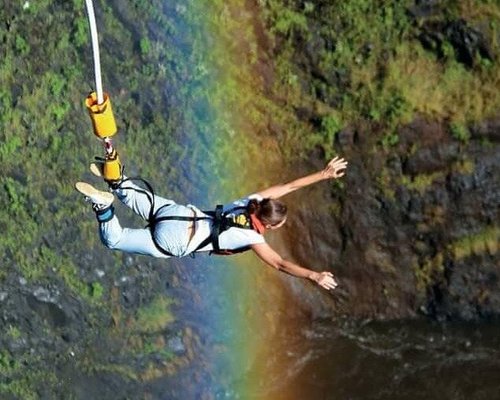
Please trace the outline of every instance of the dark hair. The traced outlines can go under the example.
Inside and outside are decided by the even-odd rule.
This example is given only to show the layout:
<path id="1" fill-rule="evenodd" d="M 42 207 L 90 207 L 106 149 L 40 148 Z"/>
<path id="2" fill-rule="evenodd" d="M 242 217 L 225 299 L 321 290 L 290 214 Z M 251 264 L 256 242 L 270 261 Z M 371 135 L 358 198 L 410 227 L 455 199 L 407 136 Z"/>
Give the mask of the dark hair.
<path id="1" fill-rule="evenodd" d="M 256 199 L 251 199 L 247 206 L 247 210 L 249 214 L 254 214 L 263 224 L 272 226 L 277 225 L 285 219 L 287 215 L 287 206 L 280 201 L 273 199 L 266 198 L 260 201 Z"/>

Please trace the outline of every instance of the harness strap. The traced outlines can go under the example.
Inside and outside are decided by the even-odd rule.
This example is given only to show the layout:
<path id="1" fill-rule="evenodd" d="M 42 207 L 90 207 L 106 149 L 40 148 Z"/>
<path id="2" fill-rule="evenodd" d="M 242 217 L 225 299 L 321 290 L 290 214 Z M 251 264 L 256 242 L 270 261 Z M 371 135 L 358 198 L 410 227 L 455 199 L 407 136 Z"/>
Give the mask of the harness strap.
<path id="1" fill-rule="evenodd" d="M 124 179 L 115 186 L 114 189 L 120 189 L 124 182 L 131 181 L 138 181 L 142 183 L 146 186 L 147 190 L 134 188 L 123 188 L 128 190 L 132 190 L 145 195 L 149 201 L 150 205 L 150 209 L 149 214 L 147 219 L 148 223 L 147 227 L 149 227 L 152 240 L 156 248 L 163 254 L 172 258 L 174 255 L 163 248 L 157 241 L 154 235 L 155 217 L 155 210 L 154 191 L 152 187 L 149 182 L 140 177 L 129 177 Z"/>
<path id="2" fill-rule="evenodd" d="M 213 220 L 213 224 L 210 236 L 214 252 L 220 252 L 219 239 L 219 235 L 221 232 L 221 226 L 223 210 L 223 206 L 221 205 L 217 205 L 215 211 L 215 215 Z"/>
<path id="3" fill-rule="evenodd" d="M 166 250 L 159 244 L 154 235 L 154 231 L 150 230 L 151 237 L 154 244 L 158 251 L 159 251 L 163 254 L 170 257 L 175 257 L 174 255 Z"/>
<path id="4" fill-rule="evenodd" d="M 232 219 L 226 218 L 223 209 L 223 205 L 217 205 L 215 211 L 202 211 L 208 216 L 158 216 L 159 212 L 165 207 L 170 205 L 165 205 L 161 207 L 155 212 L 154 191 L 151 185 L 145 179 L 138 177 L 130 177 L 122 180 L 115 188 L 120 188 L 123 183 L 127 181 L 137 181 L 141 182 L 146 186 L 147 190 L 134 188 L 125 188 L 123 189 L 133 190 L 139 193 L 145 194 L 151 205 L 148 219 L 148 225 L 154 245 L 162 254 L 172 257 L 175 256 L 163 248 L 157 241 L 154 234 L 155 227 L 159 222 L 173 220 L 179 221 L 194 222 L 202 220 L 213 220 L 212 228 L 209 236 L 200 243 L 193 252 L 195 252 L 211 244 L 213 249 L 210 253 L 217 254 L 232 254 L 247 250 L 248 246 L 240 249 L 230 250 L 220 249 L 219 240 L 219 235 L 226 230 L 232 227 L 236 227 L 244 229 L 254 229 L 252 218 L 249 226 L 245 226 L 235 223 Z M 244 206 L 231 208 L 227 213 L 230 213 L 239 210 L 247 210 Z"/>

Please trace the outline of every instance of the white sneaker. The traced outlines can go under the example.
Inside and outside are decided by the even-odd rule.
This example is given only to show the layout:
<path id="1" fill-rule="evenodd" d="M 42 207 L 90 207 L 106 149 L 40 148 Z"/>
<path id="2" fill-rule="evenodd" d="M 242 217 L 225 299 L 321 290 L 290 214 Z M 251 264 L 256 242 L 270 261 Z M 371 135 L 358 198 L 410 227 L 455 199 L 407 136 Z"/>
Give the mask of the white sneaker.
<path id="1" fill-rule="evenodd" d="M 108 208 L 112 204 L 114 200 L 114 196 L 112 193 L 98 190 L 91 185 L 85 182 L 77 182 L 75 185 L 76 190 L 83 194 L 87 200 L 93 203 L 93 206 L 96 210 Z"/>
<path id="2" fill-rule="evenodd" d="M 104 163 L 102 162 L 94 162 L 90 164 L 90 170 L 95 176 L 99 177 L 103 177 Z"/>

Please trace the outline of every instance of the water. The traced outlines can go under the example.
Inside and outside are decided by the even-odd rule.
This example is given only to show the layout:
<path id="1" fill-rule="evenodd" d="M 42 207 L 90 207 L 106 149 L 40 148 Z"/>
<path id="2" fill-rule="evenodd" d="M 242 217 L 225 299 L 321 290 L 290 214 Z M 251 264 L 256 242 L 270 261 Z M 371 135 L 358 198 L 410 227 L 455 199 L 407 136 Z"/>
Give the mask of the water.
<path id="1" fill-rule="evenodd" d="M 498 398 L 500 365 L 500 343 L 497 325 L 479 325 L 454 323 L 442 324 L 421 320 L 390 322 L 356 322 L 345 320 L 341 321 L 311 321 L 291 340 L 283 340 L 283 346 L 277 354 L 289 361 L 275 359 L 272 363 L 289 364 L 288 368 L 280 374 L 274 374 L 270 388 L 254 394 L 256 399 L 265 393 L 265 398 L 358 399 L 484 399 Z M 284 389 L 285 395 L 280 395 Z"/>

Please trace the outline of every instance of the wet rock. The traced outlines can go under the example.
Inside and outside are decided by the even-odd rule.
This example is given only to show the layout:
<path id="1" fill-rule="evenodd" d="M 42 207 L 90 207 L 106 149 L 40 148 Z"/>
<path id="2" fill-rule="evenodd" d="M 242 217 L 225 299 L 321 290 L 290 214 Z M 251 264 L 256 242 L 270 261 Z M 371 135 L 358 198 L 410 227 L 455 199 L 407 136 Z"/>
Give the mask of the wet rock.
<path id="1" fill-rule="evenodd" d="M 472 138 L 487 139 L 496 142 L 500 142 L 500 117 L 496 117 L 498 118 L 491 119 L 473 124 L 470 130 Z"/>
<path id="2" fill-rule="evenodd" d="M 399 130 L 400 144 L 407 147 L 409 149 L 414 146 L 423 147 L 429 146 L 445 142 L 449 137 L 446 126 L 441 123 L 434 121 L 429 121 L 423 117 L 419 117 Z"/>
<path id="3" fill-rule="evenodd" d="M 453 272 L 449 278 L 449 284 L 443 288 L 441 300 L 436 301 L 436 313 L 445 314 L 455 318 L 474 319 L 480 316 L 486 318 L 493 316 L 497 314 L 497 309 L 500 305 L 500 291 L 499 279 L 494 257 L 487 255 L 475 255 L 469 258 L 459 261 L 454 264 Z"/>
<path id="4" fill-rule="evenodd" d="M 348 148 L 353 146 L 354 145 L 356 132 L 354 128 L 353 128 L 347 127 L 349 128 L 342 129 L 336 136 L 337 140 L 339 144 L 342 148 Z"/>
<path id="5" fill-rule="evenodd" d="M 8 295 L 8 293 L 4 291 L 0 292 L 0 302 L 2 302 L 7 299 Z"/>
<path id="6" fill-rule="evenodd" d="M 98 278 L 101 278 L 105 276 L 105 271 L 98 269 L 96 271 L 95 269 L 95 273 Z"/>
<path id="7" fill-rule="evenodd" d="M 328 73 L 326 73 L 317 67 L 321 64 L 321 60 L 320 56 L 327 46 L 327 43 L 324 38 L 317 33 L 320 31 L 318 25 L 315 21 L 311 21 L 310 32 L 312 33 L 310 39 L 304 42 L 298 41 L 297 43 L 303 51 L 301 53 L 305 55 L 304 60 L 307 60 L 309 67 L 314 66 L 316 76 L 328 83 Z"/>
<path id="8" fill-rule="evenodd" d="M 35 297 L 31 295 L 28 299 L 28 303 L 33 311 L 35 311 L 41 318 L 49 323 L 53 327 L 61 327 L 67 324 L 68 320 L 68 316 L 60 305 L 50 302 L 40 301 Z"/>
<path id="9" fill-rule="evenodd" d="M 409 204 L 408 212 L 407 216 L 410 221 L 414 222 L 418 222 L 423 221 L 423 208 L 422 199 L 419 197 L 412 197 Z"/>
<path id="10" fill-rule="evenodd" d="M 459 173 L 453 172 L 448 176 L 447 183 L 447 187 L 451 193 L 457 200 L 461 199 L 463 194 L 473 189 L 474 187 L 474 180 L 472 176 L 463 175 Z"/>
<path id="11" fill-rule="evenodd" d="M 181 337 L 180 336 L 176 336 L 169 339 L 168 338 L 167 345 L 168 349 L 174 353 L 174 354 L 179 355 L 186 353 L 186 349 Z"/>
<path id="12" fill-rule="evenodd" d="M 392 260 L 390 254 L 386 251 L 379 245 L 372 243 L 368 245 L 368 246 L 365 252 L 364 257 L 368 265 L 375 266 L 386 272 L 390 272 L 394 268 Z"/>
<path id="13" fill-rule="evenodd" d="M 356 143 L 356 152 L 348 154 L 350 164 L 342 191 L 331 190 L 335 205 L 332 221 L 319 212 L 312 210 L 304 203 L 291 212 L 295 221 L 290 221 L 291 231 L 301 231 L 300 240 L 292 236 L 286 241 L 296 243 L 290 251 L 291 257 L 299 261 L 309 259 L 303 255 L 314 249 L 318 251 L 314 256 L 318 265 L 333 263 L 342 287 L 336 292 L 336 307 L 340 304 L 351 315 L 367 316 L 410 315 L 419 312 L 434 318 L 441 319 L 460 317 L 473 318 L 492 312 L 487 299 L 479 306 L 473 298 L 465 302 L 458 295 L 450 296 L 450 285 L 456 285 L 456 280 L 464 279 L 463 287 L 478 286 L 465 276 L 456 278 L 449 252 L 450 247 L 468 236 L 473 235 L 498 220 L 500 197 L 498 193 L 498 156 L 494 146 L 481 144 L 473 138 L 490 138 L 498 123 L 493 120 L 471 127 L 473 139 L 466 143 L 460 143 L 451 137 L 448 124 L 418 118 L 400 129 L 400 146 L 388 154 L 377 153 L 370 157 L 368 149 L 373 149 L 373 143 L 362 141 Z M 354 129 L 345 129 L 337 135 L 337 144 L 346 150 L 352 145 Z M 403 183 L 401 176 L 406 176 L 412 183 L 419 184 L 414 178 L 422 176 L 423 191 Z M 380 179 L 379 171 L 386 171 L 381 182 L 388 195 L 382 196 L 373 183 Z M 325 200 L 308 196 L 307 202 L 322 204 Z M 484 289 L 477 298 L 492 299 Z M 428 282 L 422 290 L 416 288 L 423 282 Z M 473 263 L 474 267 L 482 269 L 484 265 Z M 325 306 L 326 314 L 332 310 Z M 463 312 L 456 312 L 463 307 Z"/>
<path id="14" fill-rule="evenodd" d="M 466 21 L 462 20 L 454 21 L 448 24 L 445 29 L 445 35 L 454 48 L 456 53 L 457 62 L 458 61 L 470 67 L 474 66 L 475 58 L 476 56 L 493 61 L 493 53 L 480 31 L 467 25 Z"/>
<path id="15" fill-rule="evenodd" d="M 318 124 L 319 119 L 317 115 L 309 107 L 298 107 L 294 110 L 297 116 L 300 120 L 306 121 L 310 121 L 316 126 L 319 128 L 319 122 Z"/>
<path id="16" fill-rule="evenodd" d="M 124 257 L 125 265 L 127 268 L 131 268 L 135 265 L 136 261 L 137 260 L 133 259 L 135 258 L 128 255 Z"/>
<path id="17" fill-rule="evenodd" d="M 138 292 L 132 288 L 129 287 L 122 290 L 122 295 L 123 303 L 125 307 L 132 307 L 136 305 L 140 298 L 140 296 Z"/>
<path id="18" fill-rule="evenodd" d="M 26 339 L 24 338 L 19 338 L 15 339 L 12 339 L 8 341 L 6 346 L 10 353 L 16 354 L 17 353 L 21 353 L 27 348 L 28 344 Z"/>
<path id="19" fill-rule="evenodd" d="M 426 174 L 445 169 L 454 161 L 457 159 L 459 147 L 457 143 L 451 143 L 447 144 L 442 144 L 418 149 L 415 153 L 408 158 L 404 166 L 404 173 L 413 175 L 420 174 Z"/>
<path id="20" fill-rule="evenodd" d="M 457 61 L 471 68 L 475 65 L 476 57 L 494 61 L 493 53 L 483 35 L 479 30 L 468 25 L 466 21 L 462 20 L 447 22 L 430 22 L 422 24 L 421 31 L 418 37 L 423 46 L 427 49 L 437 54 L 441 59 L 448 55 L 446 48 L 450 43 L 454 50 L 454 54 Z"/>
<path id="21" fill-rule="evenodd" d="M 122 286 L 127 285 L 131 280 L 132 279 L 128 276 L 121 276 L 119 279 L 114 282 L 114 285 L 119 287 Z"/>
<path id="22" fill-rule="evenodd" d="M 396 189 L 395 194 L 397 203 L 399 204 L 402 210 L 406 210 L 409 206 L 412 198 L 410 191 L 405 187 L 400 185 Z"/>
<path id="23" fill-rule="evenodd" d="M 440 10 L 441 0 L 416 0 L 414 5 L 408 8 L 409 13 L 415 18 L 421 18 L 430 17 L 435 15 L 442 11 Z"/>
<path id="24" fill-rule="evenodd" d="M 52 292 L 47 289 L 42 287 L 39 287 L 33 291 L 33 295 L 38 301 L 48 303 L 56 303 L 59 296 L 59 292 L 57 291 Z"/>

